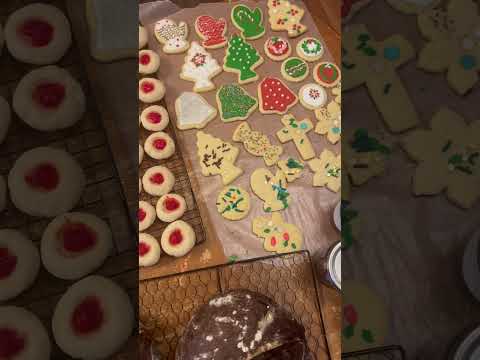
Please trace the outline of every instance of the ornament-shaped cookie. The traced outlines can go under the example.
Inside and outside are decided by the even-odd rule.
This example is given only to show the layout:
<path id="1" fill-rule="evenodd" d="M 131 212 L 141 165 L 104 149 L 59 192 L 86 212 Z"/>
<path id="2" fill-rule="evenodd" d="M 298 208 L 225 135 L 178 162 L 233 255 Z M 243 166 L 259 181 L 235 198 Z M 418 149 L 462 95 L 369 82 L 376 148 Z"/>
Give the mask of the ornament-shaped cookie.
<path id="1" fill-rule="evenodd" d="M 264 248 L 266 251 L 275 252 L 279 254 L 292 252 L 301 250 L 303 243 L 303 236 L 301 231 L 296 225 L 285 222 L 279 212 L 271 214 L 271 218 L 265 217 L 258 217 L 253 220 L 252 226 L 254 234 L 263 239 L 264 239 Z"/>
<path id="2" fill-rule="evenodd" d="M 154 29 L 154 33 L 157 39 L 160 43 L 164 45 L 162 50 L 168 54 L 172 54 L 181 53 L 187 50 L 190 45 L 187 39 L 188 35 L 188 27 L 185 22 L 181 22 L 177 25 L 175 21 L 168 19 L 162 19 L 156 23 Z"/>
<path id="3" fill-rule="evenodd" d="M 253 172 L 250 179 L 250 183 L 253 191 L 258 197 L 264 201 L 264 211 L 271 212 L 282 210 L 287 208 L 291 201 L 290 193 L 287 190 L 287 183 L 285 175 L 282 171 L 278 170 L 274 176 L 269 170 L 260 167 Z"/>
<path id="4" fill-rule="evenodd" d="M 263 63 L 264 59 L 254 47 L 238 35 L 235 34 L 230 38 L 224 61 L 223 69 L 227 72 L 231 72 L 238 73 L 238 80 L 239 84 L 244 84 L 258 80 L 258 74 L 253 70 Z"/>

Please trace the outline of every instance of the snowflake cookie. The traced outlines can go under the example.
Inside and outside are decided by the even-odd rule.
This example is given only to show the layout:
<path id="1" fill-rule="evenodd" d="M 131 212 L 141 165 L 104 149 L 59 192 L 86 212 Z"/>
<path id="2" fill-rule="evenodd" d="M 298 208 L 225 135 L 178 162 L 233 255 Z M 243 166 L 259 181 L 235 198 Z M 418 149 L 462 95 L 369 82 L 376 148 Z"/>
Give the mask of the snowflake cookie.
<path id="1" fill-rule="evenodd" d="M 313 182 L 313 186 L 326 187 L 330 190 L 334 192 L 338 192 L 341 187 L 341 155 L 339 154 L 337 155 L 326 148 L 320 155 L 320 157 L 309 161 L 308 163 L 311 169 L 314 173 Z"/>
<path id="2" fill-rule="evenodd" d="M 264 60 L 255 47 L 250 44 L 244 39 L 235 34 L 229 40 L 223 67 L 226 72 L 231 72 L 238 73 L 238 80 L 239 84 L 244 84 L 258 80 L 258 74 L 253 70 L 262 64 Z"/>

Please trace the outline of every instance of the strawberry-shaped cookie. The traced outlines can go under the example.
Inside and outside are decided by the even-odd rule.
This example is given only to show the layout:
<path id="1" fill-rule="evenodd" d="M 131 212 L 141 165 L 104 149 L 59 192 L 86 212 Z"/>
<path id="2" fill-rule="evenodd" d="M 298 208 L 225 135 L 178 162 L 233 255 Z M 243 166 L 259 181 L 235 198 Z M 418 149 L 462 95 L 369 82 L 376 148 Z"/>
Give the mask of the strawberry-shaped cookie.
<path id="1" fill-rule="evenodd" d="M 224 35 L 225 35 L 227 28 L 227 24 L 225 18 L 216 19 L 210 16 L 206 15 L 201 15 L 196 19 L 195 26 L 196 31 L 199 37 L 203 39 L 202 46 L 206 48 L 214 49 L 223 47 L 227 42 L 227 40 Z"/>
<path id="2" fill-rule="evenodd" d="M 296 104 L 298 100 L 297 96 L 279 79 L 271 77 L 267 77 L 258 85 L 258 96 L 260 100 L 260 111 L 265 114 L 277 113 L 278 114 L 285 114 L 288 110 L 288 109 Z"/>

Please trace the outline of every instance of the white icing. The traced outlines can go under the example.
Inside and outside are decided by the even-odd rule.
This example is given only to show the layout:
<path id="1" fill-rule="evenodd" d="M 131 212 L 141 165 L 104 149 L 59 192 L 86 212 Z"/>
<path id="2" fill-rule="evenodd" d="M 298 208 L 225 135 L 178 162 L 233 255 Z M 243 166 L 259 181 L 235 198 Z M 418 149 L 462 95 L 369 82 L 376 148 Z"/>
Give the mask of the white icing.
<path id="1" fill-rule="evenodd" d="M 301 94 L 303 102 L 304 102 L 308 105 L 315 108 L 318 108 L 324 105 L 327 99 L 327 96 L 325 90 L 320 86 L 315 84 L 311 84 L 309 85 L 304 87 Z M 314 92 L 319 96 L 316 98 L 312 97 L 312 92 Z"/>
<path id="2" fill-rule="evenodd" d="M 192 42 L 191 46 L 185 59 L 185 63 L 182 68 L 181 76 L 190 79 L 195 82 L 194 90 L 208 89 L 214 87 L 214 84 L 209 79 L 221 71 L 221 69 L 216 60 L 200 45 L 196 42 Z M 194 64 L 193 59 L 199 55 L 204 56 L 204 64 L 200 66 Z"/>
<path id="3" fill-rule="evenodd" d="M 205 122 L 207 119 L 211 118 L 216 111 L 211 105 L 207 103 L 201 95 L 191 92 L 183 92 L 177 100 L 177 121 L 180 126 L 191 126 L 193 127 L 198 126 Z"/>
<path id="4" fill-rule="evenodd" d="M 232 295 L 228 295 L 226 296 L 210 300 L 209 305 L 219 307 L 224 305 L 231 304 L 233 299 Z"/>
<path id="5" fill-rule="evenodd" d="M 186 39 L 188 35 L 188 28 L 186 23 L 180 22 L 178 27 L 174 21 L 167 19 L 162 19 L 155 24 L 154 30 L 157 35 L 162 43 L 164 43 L 163 51 L 168 52 L 175 52 L 181 49 L 188 47 L 188 42 Z"/>

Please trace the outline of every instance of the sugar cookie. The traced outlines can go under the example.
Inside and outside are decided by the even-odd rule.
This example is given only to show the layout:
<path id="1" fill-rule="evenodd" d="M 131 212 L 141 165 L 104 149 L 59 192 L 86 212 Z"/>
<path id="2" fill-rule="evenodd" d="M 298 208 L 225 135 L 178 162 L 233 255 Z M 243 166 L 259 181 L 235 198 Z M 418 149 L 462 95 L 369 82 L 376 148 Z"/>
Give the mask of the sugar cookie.
<path id="1" fill-rule="evenodd" d="M 238 4 L 233 7 L 231 13 L 231 19 L 234 26 L 242 32 L 242 38 L 249 40 L 257 39 L 263 36 L 265 32 L 265 28 L 263 25 L 263 11 L 259 8 L 251 9 L 247 6 L 242 4 Z"/>
<path id="2" fill-rule="evenodd" d="M 143 147 L 139 144 L 139 166 L 142 163 L 144 155 L 144 151 Z"/>
<path id="3" fill-rule="evenodd" d="M 7 185 L 5 180 L 3 176 L 0 175 L 0 212 L 4 211 L 7 205 Z"/>
<path id="4" fill-rule="evenodd" d="M 145 151 L 151 158 L 159 160 L 166 159 L 172 156 L 175 152 L 175 144 L 172 138 L 166 133 L 161 131 L 150 134 L 145 141 L 144 147 Z"/>
<path id="5" fill-rule="evenodd" d="M 139 50 L 143 48 L 147 45 L 148 41 L 148 35 L 147 31 L 144 26 L 139 25 Z"/>
<path id="6" fill-rule="evenodd" d="M 243 188 L 236 186 L 228 186 L 223 189 L 218 195 L 216 203 L 217 211 L 225 218 L 233 221 L 240 220 L 244 218 L 248 215 L 250 208 L 250 195 Z"/>
<path id="7" fill-rule="evenodd" d="M 315 132 L 322 135 L 326 135 L 327 140 L 332 144 L 336 144 L 340 140 L 341 136 L 341 108 L 339 104 L 335 101 L 331 101 L 326 107 L 322 107 L 315 110 L 315 115 L 318 120 L 318 122 L 315 128 Z"/>
<path id="8" fill-rule="evenodd" d="M 317 84 L 311 83 L 303 86 L 299 91 L 299 98 L 302 105 L 306 108 L 310 110 L 315 110 L 319 109 L 326 103 L 327 99 L 327 94 L 323 87 Z"/>
<path id="9" fill-rule="evenodd" d="M 330 190 L 334 192 L 338 192 L 341 187 L 341 154 L 336 155 L 328 149 L 324 149 L 319 157 L 309 161 L 308 163 L 311 169 L 314 173 L 313 182 L 313 186 L 322 187 L 326 187 Z"/>
<path id="10" fill-rule="evenodd" d="M 271 60 L 278 61 L 282 61 L 289 57 L 292 51 L 290 43 L 285 39 L 281 37 L 277 36 L 273 36 L 266 40 L 264 46 L 264 50 L 266 54 Z"/>
<path id="11" fill-rule="evenodd" d="M 275 252 L 279 254 L 287 253 L 301 250 L 303 243 L 303 235 L 299 228 L 295 225 L 286 223 L 280 213 L 276 212 L 277 213 L 272 213 L 271 218 L 265 217 L 258 217 L 253 220 L 252 226 L 254 234 L 263 239 L 264 241 L 264 250 L 271 252 Z"/>
<path id="12" fill-rule="evenodd" d="M 161 255 L 161 249 L 159 244 L 157 240 L 152 236 L 148 234 L 144 233 L 140 233 L 139 236 L 138 250 L 139 260 L 139 267 L 145 267 L 152 266 L 158 263 Z"/>
<path id="13" fill-rule="evenodd" d="M 146 77 L 139 80 L 139 86 L 138 91 L 140 100 L 145 103 L 153 103 L 162 100 L 165 94 L 165 87 L 163 81 L 154 78 Z"/>
<path id="14" fill-rule="evenodd" d="M 162 221 L 170 223 L 182 217 L 186 210 L 186 204 L 185 200 L 182 196 L 177 194 L 169 193 L 159 198 L 156 205 L 156 213 L 159 219 Z"/>
<path id="15" fill-rule="evenodd" d="M 313 125 L 310 120 L 306 119 L 299 121 L 294 118 L 291 114 L 286 114 L 288 115 L 283 116 L 281 120 L 282 124 L 286 126 L 277 132 L 277 137 L 282 144 L 289 141 L 293 141 L 297 149 L 304 160 L 309 160 L 315 156 L 315 152 L 308 136 L 308 132 L 313 129 Z"/>
<path id="16" fill-rule="evenodd" d="M 223 86 L 218 90 L 216 98 L 218 107 L 220 111 L 220 117 L 223 122 L 230 122 L 240 120 L 246 120 L 252 112 L 254 112 L 258 105 L 258 101 L 245 90 L 237 84 L 228 84 Z"/>
<path id="17" fill-rule="evenodd" d="M 198 35 L 202 40 L 202 47 L 209 49 L 214 49 L 224 47 L 227 43 L 227 39 L 225 35 L 227 31 L 227 23 L 224 18 L 216 19 L 208 15 L 202 15 L 197 17 L 195 23 L 195 28 Z"/>
<path id="18" fill-rule="evenodd" d="M 192 250 L 195 244 L 196 240 L 196 236 L 194 231 L 192 227 L 187 223 L 181 220 L 177 220 L 177 221 L 170 223 L 165 229 L 162 235 L 161 240 L 161 246 L 164 252 L 171 256 L 177 257 L 181 257 L 185 255 Z"/>
<path id="19" fill-rule="evenodd" d="M 8 103 L 4 98 L 0 96 L 0 145 L 4 141 L 7 135 L 9 127 L 10 127 L 11 119 L 11 112 L 10 107 Z"/>
<path id="20" fill-rule="evenodd" d="M 154 29 L 154 33 L 157 39 L 160 43 L 164 45 L 162 50 L 168 54 L 173 54 L 182 53 L 188 49 L 190 45 L 187 39 L 188 37 L 188 26 L 185 22 L 181 22 L 177 25 L 175 21 L 168 19 L 163 19 L 155 23 Z"/>
<path id="21" fill-rule="evenodd" d="M 142 178 L 142 183 L 144 191 L 151 195 L 156 196 L 160 196 L 169 193 L 172 189 L 175 182 L 175 178 L 171 171 L 167 168 L 163 166 L 155 166 L 148 169 L 144 174 Z"/>
<path id="22" fill-rule="evenodd" d="M 307 37 L 300 40 L 297 45 L 296 50 L 298 56 L 305 60 L 310 62 L 314 62 L 318 60 L 323 56 L 324 52 L 324 47 L 321 42 L 317 39 L 312 37 Z"/>
<path id="23" fill-rule="evenodd" d="M 159 68 L 160 64 L 160 58 L 157 53 L 151 50 L 140 50 L 138 55 L 139 67 L 139 74 L 152 74 L 157 72 Z"/>
<path id="24" fill-rule="evenodd" d="M 139 180 L 139 195 L 142 191 L 142 183 L 140 177 Z"/>
<path id="25" fill-rule="evenodd" d="M 296 37 L 306 32 L 308 28 L 300 22 L 304 15 L 304 9 L 291 4 L 289 0 L 268 0 L 269 20 L 272 31 L 287 31 L 288 36 L 292 38 Z"/>
<path id="26" fill-rule="evenodd" d="M 419 14 L 434 8 L 442 1 L 439 0 L 386 0 L 392 7 L 401 12 L 407 14 Z"/>
<path id="27" fill-rule="evenodd" d="M 139 201 L 139 203 L 137 213 L 138 227 L 138 231 L 141 232 L 149 228 L 154 222 L 156 218 L 155 208 L 148 202 L 144 201 Z"/>
<path id="28" fill-rule="evenodd" d="M 280 170 L 284 173 L 286 178 L 288 182 L 292 182 L 302 176 L 304 168 L 304 163 L 300 160 L 295 159 L 291 157 L 290 157 L 285 160 L 280 160 L 277 164 Z"/>
<path id="29" fill-rule="evenodd" d="M 196 128 L 196 129 L 200 129 L 206 126 L 209 122 L 215 118 L 217 114 L 217 110 L 212 106 L 199 94 L 192 92 L 184 92 L 175 100 L 175 106 L 177 121 L 177 128 L 184 130 Z"/>
<path id="30" fill-rule="evenodd" d="M 356 13 L 371 2 L 371 0 L 342 0 L 341 3 L 341 13 L 342 23 L 344 24 L 348 22 Z"/>
<path id="31" fill-rule="evenodd" d="M 313 76 L 315 81 L 322 86 L 327 88 L 334 87 L 341 81 L 341 72 L 338 66 L 331 62 L 323 62 L 316 65 L 313 72 Z"/>
<path id="32" fill-rule="evenodd" d="M 301 58 L 292 57 L 287 59 L 282 63 L 281 68 L 281 73 L 284 78 L 289 81 L 296 82 L 300 82 L 304 80 L 309 74 L 309 69 L 308 65 L 305 60 L 299 59 Z"/>
<path id="33" fill-rule="evenodd" d="M 258 95 L 260 106 L 260 111 L 264 114 L 283 114 L 287 112 L 289 108 L 290 108 L 296 104 L 298 100 L 297 96 L 279 79 L 271 77 L 265 77 L 258 86 Z"/>
<path id="34" fill-rule="evenodd" d="M 162 131 L 168 126 L 169 122 L 169 115 L 167 111 L 163 106 L 159 105 L 152 105 L 147 107 L 141 112 L 140 116 L 140 120 L 142 125 L 146 130 L 153 131 Z"/>
<path id="35" fill-rule="evenodd" d="M 263 209 L 267 212 L 271 212 L 286 209 L 290 205 L 291 199 L 289 192 L 287 190 L 287 183 L 285 175 L 282 171 L 278 170 L 274 176 L 268 169 L 258 168 L 251 175 L 250 184 L 253 191 L 258 197 L 264 201 Z"/>
<path id="36" fill-rule="evenodd" d="M 259 78 L 258 74 L 253 70 L 263 63 L 264 60 L 255 47 L 239 36 L 235 34 L 230 38 L 227 48 L 223 66 L 224 71 L 236 73 L 238 74 L 238 84 L 246 84 L 255 81 Z"/>

